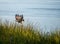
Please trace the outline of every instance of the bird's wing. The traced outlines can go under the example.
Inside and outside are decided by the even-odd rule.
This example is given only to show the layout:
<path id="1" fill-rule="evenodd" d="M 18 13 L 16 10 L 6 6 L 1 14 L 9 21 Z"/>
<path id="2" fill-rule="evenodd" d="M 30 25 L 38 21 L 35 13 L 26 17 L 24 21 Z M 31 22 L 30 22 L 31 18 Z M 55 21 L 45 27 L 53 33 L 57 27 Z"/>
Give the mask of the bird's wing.
<path id="1" fill-rule="evenodd" d="M 23 18 L 23 15 L 20 15 L 21 18 Z"/>

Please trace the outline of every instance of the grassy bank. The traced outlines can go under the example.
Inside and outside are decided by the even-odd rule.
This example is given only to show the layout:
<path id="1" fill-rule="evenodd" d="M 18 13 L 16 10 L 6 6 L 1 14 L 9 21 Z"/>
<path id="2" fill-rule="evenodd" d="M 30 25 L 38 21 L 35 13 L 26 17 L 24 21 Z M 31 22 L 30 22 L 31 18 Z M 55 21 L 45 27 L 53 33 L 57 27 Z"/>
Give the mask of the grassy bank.
<path id="1" fill-rule="evenodd" d="M 51 34 L 46 33 L 45 35 L 45 33 L 43 34 L 39 32 L 35 31 L 31 25 L 24 26 L 20 26 L 15 23 L 10 23 L 7 21 L 3 23 L 1 21 L 0 24 L 0 44 L 60 44 L 60 31 L 56 31 L 49 33 Z"/>

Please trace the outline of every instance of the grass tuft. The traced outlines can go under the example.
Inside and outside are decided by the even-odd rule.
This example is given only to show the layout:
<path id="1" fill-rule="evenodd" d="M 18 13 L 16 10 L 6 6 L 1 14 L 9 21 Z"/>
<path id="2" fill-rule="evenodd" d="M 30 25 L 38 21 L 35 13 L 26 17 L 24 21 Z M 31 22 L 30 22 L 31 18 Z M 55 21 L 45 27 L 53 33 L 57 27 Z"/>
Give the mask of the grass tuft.
<path id="1" fill-rule="evenodd" d="M 56 31 L 52 33 L 52 31 L 49 35 L 47 34 L 43 34 L 43 36 L 40 32 L 36 32 L 31 25 L 24 26 L 18 25 L 15 23 L 10 23 L 7 21 L 3 22 L 4 23 L 0 22 L 0 44 L 60 44 L 60 31 Z"/>

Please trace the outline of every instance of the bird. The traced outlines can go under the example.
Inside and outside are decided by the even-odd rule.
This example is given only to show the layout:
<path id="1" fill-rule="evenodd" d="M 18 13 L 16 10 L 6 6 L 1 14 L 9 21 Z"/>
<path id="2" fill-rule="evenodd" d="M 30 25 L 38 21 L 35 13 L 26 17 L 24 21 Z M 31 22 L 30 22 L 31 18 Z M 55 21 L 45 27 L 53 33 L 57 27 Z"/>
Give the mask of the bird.
<path id="1" fill-rule="evenodd" d="M 24 21 L 23 17 L 23 13 L 22 15 L 16 14 L 15 16 L 16 22 L 21 23 L 23 22 L 21 21 Z"/>

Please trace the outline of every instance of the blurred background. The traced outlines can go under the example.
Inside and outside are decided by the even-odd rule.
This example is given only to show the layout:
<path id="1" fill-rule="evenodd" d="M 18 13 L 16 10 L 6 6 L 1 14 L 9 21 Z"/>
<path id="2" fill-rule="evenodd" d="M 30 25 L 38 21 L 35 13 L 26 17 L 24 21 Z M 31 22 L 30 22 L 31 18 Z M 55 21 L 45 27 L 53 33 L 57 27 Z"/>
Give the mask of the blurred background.
<path id="1" fill-rule="evenodd" d="M 32 23 L 35 27 L 38 27 L 44 30 L 41 31 L 51 31 L 51 30 L 56 28 L 60 28 L 60 0 L 0 0 L 0 18 L 9 20 L 10 21 L 15 21 L 15 14 L 23 14 L 24 16 L 25 23 L 24 21 L 25 25 L 28 21 L 28 23 Z"/>

